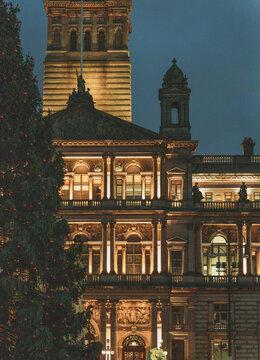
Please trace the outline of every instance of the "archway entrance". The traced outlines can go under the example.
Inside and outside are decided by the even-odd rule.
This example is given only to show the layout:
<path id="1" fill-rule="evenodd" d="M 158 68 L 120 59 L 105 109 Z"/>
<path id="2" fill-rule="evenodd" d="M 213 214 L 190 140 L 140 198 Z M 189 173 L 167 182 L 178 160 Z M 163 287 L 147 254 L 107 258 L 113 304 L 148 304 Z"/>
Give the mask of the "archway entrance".
<path id="1" fill-rule="evenodd" d="M 123 353 L 122 360 L 145 360 L 145 343 L 143 339 L 139 336 L 135 335 L 129 335 L 123 342 Z"/>

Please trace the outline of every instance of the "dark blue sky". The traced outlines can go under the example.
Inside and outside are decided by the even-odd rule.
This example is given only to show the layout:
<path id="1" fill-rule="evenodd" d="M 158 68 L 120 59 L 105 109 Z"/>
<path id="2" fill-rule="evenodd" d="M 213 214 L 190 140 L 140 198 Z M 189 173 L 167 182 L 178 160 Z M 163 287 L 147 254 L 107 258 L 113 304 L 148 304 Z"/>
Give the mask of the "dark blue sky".
<path id="1" fill-rule="evenodd" d="M 242 150 L 240 144 L 245 136 L 252 136 L 256 143 L 255 153 L 260 153 L 260 8 L 260 0 L 133 0 L 133 9 L 131 18 L 133 26 L 133 32 L 130 37 L 130 53 L 132 64 L 132 86 L 133 122 L 158 132 L 160 124 L 160 105 L 158 99 L 158 89 L 161 85 L 163 76 L 171 64 L 172 58 L 176 57 L 179 65 L 187 76 L 191 90 L 190 115 L 192 130 L 192 138 L 200 140 L 198 154 L 241 154 Z M 21 10 L 23 49 L 35 58 L 35 71 L 39 81 L 40 90 L 42 90 L 43 64 L 46 45 L 47 22 L 42 0 L 14 0 Z"/>

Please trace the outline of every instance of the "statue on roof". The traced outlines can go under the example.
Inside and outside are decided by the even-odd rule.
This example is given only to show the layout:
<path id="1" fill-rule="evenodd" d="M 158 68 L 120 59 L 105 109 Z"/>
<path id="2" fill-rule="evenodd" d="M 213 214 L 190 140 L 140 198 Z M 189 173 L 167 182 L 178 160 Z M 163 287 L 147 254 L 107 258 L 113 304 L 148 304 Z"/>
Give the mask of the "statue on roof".
<path id="1" fill-rule="evenodd" d="M 199 189 L 198 183 L 196 182 L 194 186 L 192 188 L 192 197 L 194 202 L 196 203 L 200 203 L 204 197 L 203 197 L 202 193 Z"/>
<path id="2" fill-rule="evenodd" d="M 82 75 L 78 75 L 78 73 L 76 70 L 78 86 L 77 91 L 73 87 L 73 91 L 71 95 L 69 96 L 68 105 L 69 106 L 76 103 L 79 104 L 83 104 L 87 105 L 90 109 L 94 109 L 94 103 L 92 95 L 90 93 L 90 88 L 85 89 L 85 80 L 84 80 Z"/>
<path id="3" fill-rule="evenodd" d="M 238 193 L 239 197 L 239 200 L 237 201 L 242 202 L 247 202 L 250 201 L 246 198 L 248 197 L 247 191 L 247 187 L 245 183 L 246 182 L 242 182 L 242 184 Z"/>

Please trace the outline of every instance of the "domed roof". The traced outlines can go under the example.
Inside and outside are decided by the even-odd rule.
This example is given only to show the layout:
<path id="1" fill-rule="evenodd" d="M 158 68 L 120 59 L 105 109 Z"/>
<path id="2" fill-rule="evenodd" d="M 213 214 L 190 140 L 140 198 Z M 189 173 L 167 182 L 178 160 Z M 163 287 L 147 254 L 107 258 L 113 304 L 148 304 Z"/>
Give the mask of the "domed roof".
<path id="1" fill-rule="evenodd" d="M 163 85 L 162 83 L 163 88 L 175 87 L 183 89 L 187 89 L 188 84 L 187 79 L 187 78 L 183 73 L 181 69 L 177 66 L 177 60 L 174 58 L 172 62 L 173 62 L 173 64 L 166 73 L 163 79 Z"/>

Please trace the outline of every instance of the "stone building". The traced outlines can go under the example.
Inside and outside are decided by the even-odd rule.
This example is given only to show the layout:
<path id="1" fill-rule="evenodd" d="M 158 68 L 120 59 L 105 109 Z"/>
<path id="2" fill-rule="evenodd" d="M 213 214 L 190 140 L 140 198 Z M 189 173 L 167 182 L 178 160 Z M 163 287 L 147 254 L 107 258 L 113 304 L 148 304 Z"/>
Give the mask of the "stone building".
<path id="1" fill-rule="evenodd" d="M 78 1 L 45 1 L 49 19 L 49 39 L 45 70 L 45 85 L 44 105 L 46 110 L 50 105 L 48 91 L 56 107 L 51 110 L 65 108 L 51 115 L 55 123 L 55 142 L 63 154 L 66 165 L 65 183 L 62 189 L 62 213 L 69 222 L 72 240 L 79 236 L 84 238 L 82 261 L 88 268 L 85 305 L 94 305 L 91 325 L 86 331 L 86 341 L 100 340 L 113 354 L 106 355 L 107 360 L 136 360 L 146 358 L 148 350 L 155 347 L 161 347 L 167 351 L 167 360 L 227 360 L 230 346 L 233 360 L 260 359 L 260 296 L 259 292 L 260 256 L 260 156 L 254 155 L 254 144 L 251 138 L 244 138 L 242 155 L 218 156 L 199 156 L 195 154 L 198 142 L 191 139 L 189 112 L 190 91 L 187 79 L 174 60 L 172 65 L 166 73 L 159 94 L 161 109 L 160 133 L 156 133 L 124 120 L 100 103 L 101 93 L 107 89 L 100 86 L 100 94 L 92 79 L 91 71 L 86 77 L 88 86 L 94 89 L 86 90 L 83 78 L 78 76 L 78 90 L 72 92 L 76 76 L 72 69 L 66 73 L 72 77 L 63 84 L 64 92 L 61 99 L 58 87 L 61 83 L 53 77 L 53 87 L 47 91 L 46 80 L 50 73 L 49 64 L 51 56 L 57 60 L 57 51 L 49 53 L 56 29 L 52 17 L 59 13 L 59 30 L 65 45 L 70 32 L 68 25 L 73 17 L 71 8 L 79 8 Z M 106 9 L 110 9 L 103 20 L 105 37 L 116 36 L 116 25 L 110 12 L 124 9 L 126 16 L 123 22 L 126 40 L 129 29 L 130 0 L 108 1 L 89 1 L 83 4 L 91 9 L 88 21 L 93 25 L 90 29 L 91 47 L 86 55 L 88 69 L 98 57 L 95 44 L 97 18 Z M 60 56 L 68 59 L 75 54 L 64 48 Z M 63 77 L 65 64 L 56 67 L 57 76 Z M 95 65 L 99 71 L 112 64 L 103 62 Z M 125 61 L 130 69 L 129 57 Z M 121 108 L 119 95 L 117 106 Z"/>

